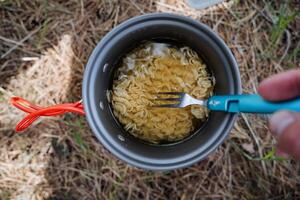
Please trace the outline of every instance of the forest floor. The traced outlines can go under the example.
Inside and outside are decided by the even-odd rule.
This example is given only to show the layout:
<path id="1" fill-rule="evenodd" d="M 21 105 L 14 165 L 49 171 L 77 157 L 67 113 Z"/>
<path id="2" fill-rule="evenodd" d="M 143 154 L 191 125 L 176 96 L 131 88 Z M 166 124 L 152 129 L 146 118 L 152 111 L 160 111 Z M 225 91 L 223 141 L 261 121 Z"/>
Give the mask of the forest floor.
<path id="1" fill-rule="evenodd" d="M 300 2 L 296 0 L 285 1 L 269 0 L 230 0 L 204 10 L 191 9 L 183 0 L 80 0 L 57 1 L 37 0 L 32 1 L 12 0 L 0 0 L 0 199 L 63 199 L 68 200 L 79 199 L 83 200 L 102 199 L 255 199 L 300 199 L 300 165 L 292 160 L 281 160 L 274 156 L 274 147 L 275 141 L 267 129 L 267 116 L 249 115 L 244 114 L 240 115 L 230 135 L 222 145 L 206 159 L 188 168 L 167 172 L 158 172 L 144 171 L 125 164 L 106 151 L 93 135 L 84 117 L 69 114 L 62 117 L 44 118 L 21 134 L 14 132 L 15 125 L 26 115 L 8 104 L 11 96 L 20 96 L 42 106 L 51 105 L 62 102 L 72 102 L 81 99 L 81 87 L 83 72 L 89 56 L 96 45 L 110 30 L 128 18 L 146 13 L 157 12 L 170 12 L 191 17 L 206 24 L 219 34 L 234 54 L 239 65 L 244 93 L 253 93 L 264 78 L 283 71 L 300 67 L 300 18 L 299 14 Z"/>

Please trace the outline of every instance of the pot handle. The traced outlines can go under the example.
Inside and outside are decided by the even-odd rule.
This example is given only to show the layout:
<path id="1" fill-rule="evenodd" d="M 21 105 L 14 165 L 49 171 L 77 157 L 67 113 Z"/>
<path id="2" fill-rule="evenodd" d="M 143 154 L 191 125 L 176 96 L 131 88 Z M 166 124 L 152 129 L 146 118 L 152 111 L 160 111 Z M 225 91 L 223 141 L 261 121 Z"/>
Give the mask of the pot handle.
<path id="1" fill-rule="evenodd" d="M 77 113 L 81 115 L 85 115 L 84 109 L 83 107 L 82 100 L 78 101 L 79 102 L 71 103 L 59 104 L 47 107 L 41 107 L 33 104 L 26 100 L 19 97 L 12 97 L 10 101 L 12 105 L 21 110 L 25 112 L 29 113 L 26 117 L 21 120 L 16 126 L 15 131 L 20 132 L 26 129 L 27 128 L 36 120 L 41 116 L 53 116 L 60 115 L 64 114 L 68 112 L 72 112 Z"/>

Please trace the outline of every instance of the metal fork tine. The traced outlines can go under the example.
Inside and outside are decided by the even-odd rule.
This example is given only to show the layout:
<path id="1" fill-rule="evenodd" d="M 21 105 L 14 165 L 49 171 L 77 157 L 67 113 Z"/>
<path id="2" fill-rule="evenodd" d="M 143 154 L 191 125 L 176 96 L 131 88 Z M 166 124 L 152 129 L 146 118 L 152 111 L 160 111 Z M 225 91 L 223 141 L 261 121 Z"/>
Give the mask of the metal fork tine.
<path id="1" fill-rule="evenodd" d="M 181 101 L 181 98 L 155 98 L 157 99 L 153 99 L 156 101 Z"/>
<path id="2" fill-rule="evenodd" d="M 152 107 L 169 108 L 179 108 L 179 105 L 181 104 L 161 104 L 159 105 L 153 105 Z"/>
<path id="3" fill-rule="evenodd" d="M 152 99 L 156 101 L 165 101 L 165 104 L 160 104 L 154 105 L 151 107 L 156 107 L 175 108 L 182 108 L 190 105 L 194 105 L 207 106 L 207 100 L 193 98 L 193 97 L 183 92 L 160 92 L 156 94 L 156 99 Z M 179 97 L 167 98 L 162 98 L 161 95 L 176 95 Z M 171 102 L 169 101 L 173 101 L 174 103 L 175 104 L 170 104 Z"/>
<path id="4" fill-rule="evenodd" d="M 169 102 L 165 102 L 165 104 L 161 104 L 153 105 L 152 107 L 169 108 L 180 108 L 181 106 L 181 102 L 183 99 L 185 93 L 181 92 L 159 92 L 155 94 L 156 96 L 156 98 L 152 100 L 157 101 L 173 101 L 174 103 L 175 104 L 168 103 L 170 104 L 166 104 Z M 163 95 L 171 95 L 174 97 L 163 97 Z"/>
<path id="5" fill-rule="evenodd" d="M 176 95 L 179 96 L 177 95 L 181 96 L 184 94 L 181 92 L 159 92 L 156 94 L 161 95 Z"/>

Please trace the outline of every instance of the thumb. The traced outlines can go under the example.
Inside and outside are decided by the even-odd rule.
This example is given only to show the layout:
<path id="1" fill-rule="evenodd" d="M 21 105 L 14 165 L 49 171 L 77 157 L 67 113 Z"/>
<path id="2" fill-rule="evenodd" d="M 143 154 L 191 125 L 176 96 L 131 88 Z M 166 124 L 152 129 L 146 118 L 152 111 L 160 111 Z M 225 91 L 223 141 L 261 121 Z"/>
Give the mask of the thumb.
<path id="1" fill-rule="evenodd" d="M 269 126 L 272 133 L 275 137 L 277 139 L 278 143 L 277 145 L 280 150 L 290 155 L 294 158 L 298 160 L 300 160 L 300 114 L 298 113 L 291 112 L 287 111 L 280 111 L 276 113 L 271 117 Z"/>

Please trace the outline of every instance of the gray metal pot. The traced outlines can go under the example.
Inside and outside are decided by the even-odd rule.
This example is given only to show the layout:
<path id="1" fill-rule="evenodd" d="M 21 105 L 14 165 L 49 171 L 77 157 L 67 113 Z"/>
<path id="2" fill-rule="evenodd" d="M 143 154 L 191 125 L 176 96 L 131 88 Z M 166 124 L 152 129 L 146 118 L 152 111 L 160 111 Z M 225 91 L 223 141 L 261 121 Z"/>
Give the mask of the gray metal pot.
<path id="1" fill-rule="evenodd" d="M 145 169 L 154 170 L 170 170 L 178 168 L 186 167 L 199 161 L 204 158 L 221 144 L 231 130 L 236 118 L 234 114 L 218 112 L 211 112 L 208 121 L 192 135 L 184 140 L 173 144 L 155 145 L 148 144 L 137 139 L 127 133 L 118 122 L 113 115 L 111 106 L 107 98 L 106 92 L 111 88 L 113 77 L 117 62 L 121 57 L 143 41 L 148 40 L 171 40 L 189 46 L 200 54 L 216 79 L 215 94 L 219 95 L 226 94 L 237 94 L 241 92 L 241 82 L 237 64 L 231 52 L 224 42 L 209 28 L 205 25 L 186 17 L 170 14 L 157 14 L 159 13 L 139 16 L 126 21 L 115 28 L 104 37 L 94 50 L 90 57 L 84 74 L 83 85 L 83 102 L 88 122 L 95 135 L 99 140 L 109 151 L 122 160 L 131 165 Z"/>

